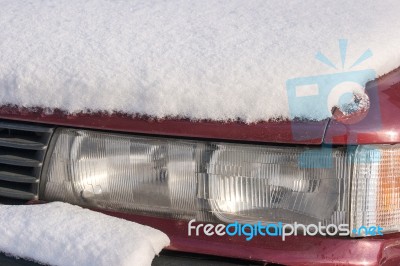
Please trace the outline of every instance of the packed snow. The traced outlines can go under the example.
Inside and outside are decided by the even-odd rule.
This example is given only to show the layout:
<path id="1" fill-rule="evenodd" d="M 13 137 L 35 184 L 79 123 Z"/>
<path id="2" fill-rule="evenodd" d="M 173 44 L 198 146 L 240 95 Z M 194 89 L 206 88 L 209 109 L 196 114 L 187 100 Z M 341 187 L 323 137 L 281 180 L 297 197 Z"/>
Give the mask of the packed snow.
<path id="1" fill-rule="evenodd" d="M 400 38 L 398 33 L 400 26 L 400 2 L 396 0 L 321 0 L 295 0 L 291 1 L 273 0 L 229 1 L 197 0 L 133 0 L 129 1 L 91 0 L 0 0 L 0 105 L 14 105 L 28 107 L 58 108 L 70 113 L 101 111 L 112 112 L 116 111 L 136 115 L 145 115 L 159 118 L 170 117 L 183 117 L 193 119 L 232 120 L 239 119 L 248 122 L 295 117 L 320 120 L 331 115 L 316 107 L 313 101 L 297 103 L 294 113 L 290 110 L 286 83 L 288 79 L 357 70 L 371 69 L 376 72 L 376 76 L 366 75 L 359 80 L 363 84 L 400 66 Z M 347 49 L 341 55 L 338 44 L 339 39 L 347 39 Z M 364 53 L 363 59 L 353 66 Z"/>
<path id="2" fill-rule="evenodd" d="M 0 205 L 0 251 L 11 256 L 28 259 L 45 264 L 65 266 L 81 265 L 106 266 L 113 265 L 117 266 L 150 265 L 154 256 L 160 252 L 163 247 L 169 245 L 169 238 L 161 231 L 142 225 L 102 214 L 65 203 L 56 202 L 47 204 L 16 206 Z"/>

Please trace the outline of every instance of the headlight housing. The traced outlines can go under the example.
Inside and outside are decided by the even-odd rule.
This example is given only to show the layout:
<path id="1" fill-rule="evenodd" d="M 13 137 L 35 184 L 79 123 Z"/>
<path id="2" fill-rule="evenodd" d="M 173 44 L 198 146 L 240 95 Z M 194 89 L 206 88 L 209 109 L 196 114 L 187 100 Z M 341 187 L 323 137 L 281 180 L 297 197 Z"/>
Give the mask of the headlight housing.
<path id="1" fill-rule="evenodd" d="M 41 198 L 50 201 L 59 200 L 85 206 L 189 220 L 234 222 L 274 222 L 312 224 L 320 222 L 325 225 L 350 223 L 353 227 L 378 223 L 389 230 L 399 230 L 399 199 L 400 181 L 395 168 L 399 154 L 397 146 L 379 146 L 337 147 L 325 149 L 294 146 L 250 145 L 136 136 L 71 129 L 58 129 L 53 140 L 53 148 L 49 151 L 48 164 L 43 174 L 41 189 Z M 374 161 L 378 153 L 384 161 Z"/>

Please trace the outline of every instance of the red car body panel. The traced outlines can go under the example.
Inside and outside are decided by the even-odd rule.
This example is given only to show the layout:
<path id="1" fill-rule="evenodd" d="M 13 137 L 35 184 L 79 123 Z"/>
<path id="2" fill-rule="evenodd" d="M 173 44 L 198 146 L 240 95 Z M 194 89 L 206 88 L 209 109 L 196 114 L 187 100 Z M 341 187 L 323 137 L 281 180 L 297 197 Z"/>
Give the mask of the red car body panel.
<path id="1" fill-rule="evenodd" d="M 85 114 L 69 115 L 57 110 L 47 115 L 42 109 L 29 109 L 6 106 L 0 108 L 0 118 L 21 121 L 26 121 L 47 124 L 122 132 L 167 136 L 225 140 L 247 142 L 298 144 L 318 145 L 324 142 L 343 145 L 349 144 L 400 143 L 400 68 L 376 81 L 369 84 L 373 88 L 377 88 L 380 112 L 375 112 L 365 118 L 362 123 L 346 125 L 333 120 L 318 122 L 265 122 L 253 124 L 248 124 L 237 122 L 229 122 L 225 123 L 206 121 L 193 122 L 188 120 L 176 119 L 155 120 L 147 118 L 141 118 L 120 114 Z M 390 234 L 379 237 L 371 237 L 358 239 L 326 237 L 317 236 L 313 237 L 300 236 L 290 237 L 284 242 L 273 237 L 263 237 L 247 241 L 243 238 L 192 236 L 187 236 L 187 222 L 181 221 L 111 212 L 105 212 L 112 215 L 145 224 L 159 229 L 167 233 L 171 239 L 171 246 L 167 249 L 189 252 L 292 265 L 398 265 L 400 260 L 400 233 Z M 293 124 L 302 132 L 301 138 L 293 138 Z"/>
<path id="2" fill-rule="evenodd" d="M 29 109 L 4 106 L 0 108 L 0 118 L 63 126 L 123 132 L 167 136 L 197 138 L 226 140 L 250 142 L 262 142 L 294 144 L 321 144 L 328 121 L 328 120 L 317 122 L 297 122 L 298 126 L 302 129 L 303 135 L 300 140 L 295 140 L 292 135 L 292 123 L 288 121 L 273 122 L 262 122 L 254 124 L 248 124 L 241 122 L 191 121 L 187 119 L 170 119 L 156 120 L 147 118 L 130 116 L 123 114 L 85 113 L 81 113 L 74 115 L 69 115 L 63 112 L 57 110 L 50 114 L 45 114 L 41 108 Z"/>

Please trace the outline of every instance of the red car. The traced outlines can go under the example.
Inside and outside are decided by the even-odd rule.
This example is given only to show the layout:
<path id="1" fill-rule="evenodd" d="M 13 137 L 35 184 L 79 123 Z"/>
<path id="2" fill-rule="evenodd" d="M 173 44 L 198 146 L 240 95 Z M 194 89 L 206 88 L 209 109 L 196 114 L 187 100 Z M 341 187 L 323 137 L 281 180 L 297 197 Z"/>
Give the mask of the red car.
<path id="1" fill-rule="evenodd" d="M 63 201 L 88 207 L 109 214 L 160 229 L 170 237 L 171 244 L 154 263 L 222 263 L 241 264 L 324 265 L 400 265 L 400 236 L 398 232 L 400 203 L 400 154 L 399 150 L 400 136 L 400 70 L 396 70 L 374 82 L 370 82 L 366 89 L 371 101 L 370 111 L 357 121 L 348 122 L 353 118 L 346 117 L 338 111 L 332 119 L 316 122 L 299 121 L 263 122 L 249 125 L 239 122 L 194 121 L 174 119 L 156 120 L 144 118 L 136 118 L 123 114 L 81 114 L 70 116 L 58 110 L 48 115 L 40 109 L 28 109 L 6 106 L 0 108 L 0 196 L 22 202 Z M 272 236 L 257 236 L 248 242 L 245 236 L 208 236 L 202 231 L 197 235 L 188 233 L 189 221 L 195 219 L 198 223 L 222 223 L 266 221 L 289 223 L 300 222 L 307 224 L 320 221 L 327 223 L 349 223 L 351 228 L 375 224 L 384 228 L 383 235 L 360 237 L 353 233 L 346 236 L 303 236 L 288 236 L 285 240 Z M 327 160 L 331 165 L 327 167 L 299 167 L 295 162 L 300 155 L 310 164 L 320 160 Z M 294 126 L 301 134 L 300 138 L 294 136 Z M 380 108 L 380 112 L 373 112 L 374 108 Z M 281 175 L 276 179 L 276 171 Z"/>

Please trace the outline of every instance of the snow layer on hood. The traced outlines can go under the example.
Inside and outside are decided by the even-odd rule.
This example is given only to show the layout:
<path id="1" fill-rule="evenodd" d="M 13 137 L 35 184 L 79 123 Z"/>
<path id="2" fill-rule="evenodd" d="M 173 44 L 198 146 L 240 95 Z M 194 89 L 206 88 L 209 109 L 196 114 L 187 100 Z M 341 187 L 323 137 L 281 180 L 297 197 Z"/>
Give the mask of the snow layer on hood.
<path id="1" fill-rule="evenodd" d="M 154 256 L 160 252 L 163 247 L 169 245 L 169 238 L 161 231 L 142 225 L 106 215 L 64 203 L 56 202 L 47 204 L 18 206 L 0 205 L 0 251 L 13 256 L 36 261 L 45 264 L 65 266 L 81 265 L 94 266 L 124 265 L 128 266 L 135 265 L 150 265 Z"/>
<path id="2" fill-rule="evenodd" d="M 368 48 L 374 55 L 350 70 L 373 69 L 374 77 L 369 73 L 359 77 L 358 83 L 363 83 L 400 66 L 400 38 L 398 33 L 400 26 L 400 4 L 398 0 L 321 0 L 266 1 L 262 0 L 203 1 L 189 0 L 182 1 L 140 0 L 125 1 L 93 0 L 12 0 L 0 0 L 0 105 L 10 104 L 27 107 L 59 108 L 71 113 L 83 111 L 114 111 L 152 116 L 162 118 L 167 116 L 219 120 L 240 119 L 249 122 L 297 116 L 312 119 L 322 119 L 330 115 L 312 100 L 298 102 L 287 94 L 286 86 L 289 79 L 348 71 L 353 64 Z M 348 39 L 348 46 L 343 67 L 338 45 L 338 39 Z M 315 58 L 318 52 L 324 54 L 336 68 L 330 67 L 328 62 L 323 63 Z M 326 78 L 320 78 L 319 85 L 326 83 Z M 325 102 L 327 97 L 323 96 L 320 101 Z"/>

